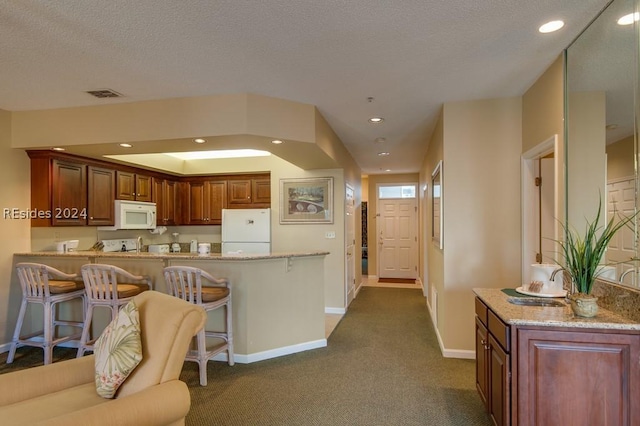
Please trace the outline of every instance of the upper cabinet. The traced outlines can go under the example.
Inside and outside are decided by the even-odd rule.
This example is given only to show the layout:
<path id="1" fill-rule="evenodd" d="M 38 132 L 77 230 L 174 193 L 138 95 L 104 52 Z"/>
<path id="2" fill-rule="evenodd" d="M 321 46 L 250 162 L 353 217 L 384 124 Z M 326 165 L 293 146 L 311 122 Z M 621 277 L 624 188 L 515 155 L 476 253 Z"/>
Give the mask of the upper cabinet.
<path id="1" fill-rule="evenodd" d="M 117 199 L 124 200 L 139 201 L 152 202 L 152 180 L 151 176 L 136 173 L 121 171 L 117 171 Z"/>
<path id="2" fill-rule="evenodd" d="M 244 178 L 231 178 L 228 182 L 228 208 L 266 208 L 270 207 L 271 199 L 271 185 L 269 175 L 257 175 Z"/>
<path id="3" fill-rule="evenodd" d="M 108 226 L 114 224 L 114 203 L 115 199 L 155 202 L 157 210 L 157 225 L 173 226 L 178 225 L 221 225 L 223 208 L 269 208 L 271 203 L 270 184 L 270 173 L 260 173 L 237 175 L 217 175 L 193 177 L 187 176 L 178 177 L 151 171 L 116 165 L 108 162 L 47 151 L 27 151 L 31 161 L 31 208 L 28 216 L 32 221 L 32 226 Z"/>
<path id="4" fill-rule="evenodd" d="M 114 170 L 91 166 L 87 166 L 88 173 L 87 200 L 87 225 L 103 226 L 114 224 L 115 177 L 116 172 Z"/>
<path id="5" fill-rule="evenodd" d="M 181 219 L 178 214 L 179 209 L 178 188 L 179 183 L 174 180 L 153 177 L 152 182 L 153 182 L 152 201 L 156 203 L 157 219 L 157 225 L 162 225 L 167 226 L 181 224 Z"/>

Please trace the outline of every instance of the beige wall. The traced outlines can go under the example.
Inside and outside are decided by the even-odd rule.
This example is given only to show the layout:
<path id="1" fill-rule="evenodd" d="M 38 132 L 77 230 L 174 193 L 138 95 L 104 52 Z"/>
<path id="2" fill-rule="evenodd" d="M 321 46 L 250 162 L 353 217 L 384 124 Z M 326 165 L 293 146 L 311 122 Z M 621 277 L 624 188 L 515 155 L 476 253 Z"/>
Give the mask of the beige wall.
<path id="1" fill-rule="evenodd" d="M 29 250 L 30 244 L 30 224 L 28 220 L 12 219 L 5 218 L 4 213 L 0 221 L 0 344 L 10 342 L 21 299 L 20 286 L 13 271 L 13 252 Z M 30 205 L 30 175 L 29 160 L 26 154 L 19 150 L 11 149 L 11 116 L 9 112 L 0 110 L 0 180 L 2 184 L 0 208 L 18 208 L 24 210 L 28 209 Z"/>
<path id="2" fill-rule="evenodd" d="M 631 177 L 635 176 L 634 163 L 634 136 L 630 136 L 621 140 L 606 146 L 607 162 L 607 180 Z"/>
<path id="3" fill-rule="evenodd" d="M 430 183 L 431 174 L 439 159 L 443 160 L 442 175 L 444 214 L 444 251 L 426 242 L 429 287 L 437 291 L 437 303 L 430 299 L 437 314 L 437 330 L 446 356 L 472 356 L 475 349 L 473 287 L 513 288 L 520 283 L 521 241 L 520 210 L 520 160 L 522 141 L 522 98 L 508 98 L 477 101 L 450 103 L 444 105 L 442 118 L 429 144 L 429 150 L 421 172 L 421 184 Z M 430 215 L 425 215 L 425 233 L 431 235 Z M 431 201 L 427 199 L 422 208 L 430 209 Z"/>

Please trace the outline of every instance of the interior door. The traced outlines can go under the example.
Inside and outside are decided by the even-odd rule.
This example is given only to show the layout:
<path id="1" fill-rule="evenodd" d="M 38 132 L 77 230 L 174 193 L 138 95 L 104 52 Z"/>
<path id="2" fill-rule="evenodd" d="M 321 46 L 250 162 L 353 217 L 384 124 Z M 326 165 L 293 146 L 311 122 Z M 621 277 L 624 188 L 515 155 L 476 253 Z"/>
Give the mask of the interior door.
<path id="1" fill-rule="evenodd" d="M 635 232 L 633 228 L 625 226 L 616 233 L 609 243 L 606 254 L 606 264 L 615 264 L 616 270 L 616 277 L 628 285 L 637 286 L 638 278 L 634 270 L 635 266 L 629 260 L 635 257 Z M 610 181 L 607 186 L 607 194 L 608 198 L 607 209 L 607 220 L 619 214 L 626 216 L 633 215 L 635 210 L 635 188 L 634 177 L 629 177 Z M 633 270 L 625 274 L 625 273 L 629 269 Z M 624 280 L 621 279 L 624 273 Z"/>
<path id="2" fill-rule="evenodd" d="M 346 263 L 346 273 L 345 282 L 346 300 L 347 306 L 353 300 L 355 293 L 355 239 L 356 241 L 355 234 L 356 225 L 355 216 L 355 195 L 354 190 L 350 185 L 346 185 L 346 215 L 345 219 L 346 235 L 345 243 Z"/>
<path id="3" fill-rule="evenodd" d="M 416 225 L 417 210 L 416 197 L 412 198 L 395 198 L 379 199 L 378 206 L 379 218 L 378 222 L 379 274 L 380 279 L 386 278 L 415 279 L 417 275 L 417 229 Z"/>
<path id="4" fill-rule="evenodd" d="M 540 220 L 540 245 L 541 261 L 537 263 L 553 263 L 558 250 L 556 246 L 556 228 L 558 225 L 558 220 L 555 216 L 555 178 L 553 153 L 548 156 L 543 157 L 539 159 L 540 193 L 540 204 L 539 208 Z"/>

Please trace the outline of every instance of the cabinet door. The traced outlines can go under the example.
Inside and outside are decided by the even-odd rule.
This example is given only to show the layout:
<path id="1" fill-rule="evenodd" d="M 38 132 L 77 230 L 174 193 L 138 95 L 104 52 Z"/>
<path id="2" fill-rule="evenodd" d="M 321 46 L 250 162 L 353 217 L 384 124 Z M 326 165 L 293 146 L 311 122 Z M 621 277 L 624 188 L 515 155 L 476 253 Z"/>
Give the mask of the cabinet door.
<path id="1" fill-rule="evenodd" d="M 489 392 L 488 399 L 489 414 L 495 425 L 510 425 L 510 377 L 509 356 L 502 348 L 490 333 L 489 335 L 489 383 L 488 388 Z"/>
<path id="2" fill-rule="evenodd" d="M 135 176 L 135 198 L 137 201 L 150 202 L 152 201 L 152 178 L 149 176 L 137 174 Z"/>
<path id="3" fill-rule="evenodd" d="M 87 224 L 100 226 L 103 225 L 114 225 L 114 220 L 115 181 L 115 173 L 113 170 L 100 168 L 89 166 L 88 171 L 87 212 Z"/>
<path id="4" fill-rule="evenodd" d="M 215 182 L 207 182 L 207 196 L 209 209 L 207 219 L 208 224 L 222 224 L 222 209 L 227 207 L 227 181 L 217 181 Z"/>
<path id="5" fill-rule="evenodd" d="M 85 225 L 87 214 L 87 200 L 86 196 L 87 192 L 86 169 L 86 165 L 57 160 L 53 160 L 52 167 L 52 202 L 51 209 L 52 220 L 51 222 L 53 226 L 66 226 Z"/>
<path id="6" fill-rule="evenodd" d="M 117 171 L 116 174 L 117 183 L 116 184 L 116 198 L 120 200 L 135 200 L 135 174 L 129 172 Z"/>
<path id="7" fill-rule="evenodd" d="M 208 206 L 207 199 L 205 193 L 205 182 L 189 182 L 187 194 L 188 195 L 187 212 L 184 218 L 187 224 L 207 224 Z"/>
<path id="8" fill-rule="evenodd" d="M 176 225 L 181 221 L 177 218 L 178 206 L 177 182 L 175 181 L 166 180 L 164 187 L 164 211 L 167 225 Z"/>
<path id="9" fill-rule="evenodd" d="M 256 179 L 252 181 L 252 201 L 254 204 L 261 205 L 261 207 L 270 207 L 271 201 L 271 183 L 270 179 Z"/>
<path id="10" fill-rule="evenodd" d="M 640 390 L 640 335 L 618 333 L 614 331 L 600 332 L 592 330 L 570 331 L 535 329 L 518 329 L 518 423 L 522 425 L 564 424 L 597 425 L 640 425 L 640 405 L 637 401 Z"/>
<path id="11" fill-rule="evenodd" d="M 488 395 L 489 377 L 488 352 L 489 346 L 487 330 L 478 317 L 476 317 L 476 387 L 482 401 L 486 408 L 488 409 Z"/>
<path id="12" fill-rule="evenodd" d="M 160 226 L 165 224 L 166 220 L 165 221 L 166 216 L 165 207 L 164 192 L 165 180 L 163 179 L 153 178 L 152 181 L 153 188 L 152 195 L 152 201 L 156 203 L 156 225 Z"/>
<path id="13" fill-rule="evenodd" d="M 249 179 L 245 180 L 228 180 L 228 202 L 230 206 L 237 205 L 249 206 L 252 202 L 251 196 L 252 194 L 252 181 Z"/>

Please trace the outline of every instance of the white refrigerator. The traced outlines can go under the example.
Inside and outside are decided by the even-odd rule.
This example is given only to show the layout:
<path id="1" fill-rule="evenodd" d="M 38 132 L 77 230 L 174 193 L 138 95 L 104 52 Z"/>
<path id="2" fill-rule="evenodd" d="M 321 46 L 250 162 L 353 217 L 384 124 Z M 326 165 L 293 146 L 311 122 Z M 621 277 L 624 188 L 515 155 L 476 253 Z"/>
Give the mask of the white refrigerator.
<path id="1" fill-rule="evenodd" d="M 270 209 L 222 209 L 222 245 L 221 250 L 223 254 L 235 253 L 240 254 L 268 254 L 271 250 L 271 218 Z"/>

